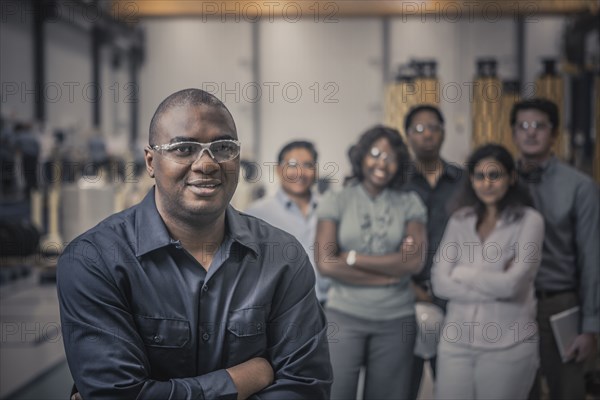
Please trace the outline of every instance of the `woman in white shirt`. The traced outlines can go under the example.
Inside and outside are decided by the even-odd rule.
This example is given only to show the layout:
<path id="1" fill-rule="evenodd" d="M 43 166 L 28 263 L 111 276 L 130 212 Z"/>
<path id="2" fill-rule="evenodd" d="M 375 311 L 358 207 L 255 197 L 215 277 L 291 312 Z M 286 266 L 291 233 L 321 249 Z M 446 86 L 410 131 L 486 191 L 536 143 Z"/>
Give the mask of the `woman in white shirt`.
<path id="1" fill-rule="evenodd" d="M 470 157 L 467 165 L 470 179 L 460 195 L 456 209 L 449 222 L 435 258 L 432 270 L 432 286 L 436 295 L 449 301 L 438 351 L 438 375 L 436 380 L 435 395 L 436 399 L 527 399 L 539 363 L 537 327 L 535 322 L 536 304 L 534 289 L 534 279 L 540 263 L 544 228 L 543 217 L 530 207 L 531 201 L 526 190 L 517 184 L 515 164 L 509 152 L 501 146 L 490 144 L 479 148 Z"/>

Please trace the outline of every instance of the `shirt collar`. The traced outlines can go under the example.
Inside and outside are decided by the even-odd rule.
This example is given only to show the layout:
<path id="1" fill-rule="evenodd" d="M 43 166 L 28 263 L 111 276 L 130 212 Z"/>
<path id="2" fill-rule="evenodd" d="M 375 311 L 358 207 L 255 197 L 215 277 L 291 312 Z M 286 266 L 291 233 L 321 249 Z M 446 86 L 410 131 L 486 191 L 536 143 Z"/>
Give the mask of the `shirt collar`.
<path id="1" fill-rule="evenodd" d="M 275 196 L 278 201 L 285 206 L 286 209 L 288 209 L 294 205 L 293 201 L 285 191 L 281 188 L 280 187 L 277 191 Z M 317 200 L 315 195 L 314 192 L 311 192 L 310 207 L 311 210 L 315 210 L 317 206 Z"/>
<path id="2" fill-rule="evenodd" d="M 165 247 L 176 242 L 171 237 L 156 207 L 155 198 L 155 187 L 153 187 L 138 206 L 136 212 L 135 225 L 137 240 L 137 245 L 136 258 L 159 248 Z M 259 254 L 259 248 L 246 222 L 230 204 L 226 210 L 226 236 L 246 247 L 253 251 L 258 256 Z"/>
<path id="3" fill-rule="evenodd" d="M 442 159 L 441 160 L 443 166 L 442 173 L 440 180 L 445 177 L 455 181 L 459 180 L 464 172 L 459 168 L 449 163 Z M 409 172 L 409 176 L 419 177 L 425 180 L 424 175 L 419 171 L 414 162 L 411 162 Z"/>
<path id="4" fill-rule="evenodd" d="M 260 250 L 255 237 L 248 226 L 248 219 L 244 217 L 230 205 L 226 208 L 226 230 L 233 241 L 235 241 L 254 252 L 257 257 L 260 255 Z"/>
<path id="5" fill-rule="evenodd" d="M 441 176 L 446 176 L 455 181 L 456 181 L 460 180 L 465 172 L 464 170 L 456 166 L 449 163 L 442 159 L 443 167 L 443 175 Z"/>
<path id="6" fill-rule="evenodd" d="M 553 155 L 548 158 L 548 159 L 541 163 L 536 165 L 532 168 L 528 169 L 523 169 L 524 163 L 523 159 L 519 159 L 517 163 L 517 168 L 520 176 L 530 183 L 539 183 L 542 179 L 545 174 L 552 169 L 557 162 L 557 158 Z"/>
<path id="7" fill-rule="evenodd" d="M 147 194 L 140 204 L 137 206 L 135 222 L 135 227 L 137 239 L 137 249 L 136 256 L 138 257 L 157 249 L 168 245 L 172 243 L 171 238 L 161 217 L 156 207 L 155 198 L 155 186 Z"/>
<path id="8" fill-rule="evenodd" d="M 370 193 L 367 190 L 362 183 L 363 182 L 360 182 L 355 185 L 359 187 L 358 188 L 359 193 L 370 202 L 374 202 L 381 201 L 380 199 L 383 199 L 387 198 L 388 194 L 392 189 L 388 187 L 383 188 L 381 192 L 375 197 L 372 197 Z"/>

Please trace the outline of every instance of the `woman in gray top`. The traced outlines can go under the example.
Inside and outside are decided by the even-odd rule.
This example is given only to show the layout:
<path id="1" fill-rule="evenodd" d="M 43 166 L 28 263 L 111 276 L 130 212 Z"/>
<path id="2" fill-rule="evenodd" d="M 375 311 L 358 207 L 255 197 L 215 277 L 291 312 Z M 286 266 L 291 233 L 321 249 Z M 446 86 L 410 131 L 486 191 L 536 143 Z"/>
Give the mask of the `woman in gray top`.
<path id="1" fill-rule="evenodd" d="M 356 397 L 359 372 L 362 366 L 366 367 L 364 399 L 400 399 L 408 397 L 416 326 L 414 311 L 414 296 L 410 283 L 410 275 L 420 271 L 426 254 L 426 209 L 418 196 L 413 192 L 402 192 L 398 190 L 403 183 L 409 160 L 407 148 L 396 130 L 379 125 L 364 133 L 349 152 L 353 175 L 346 186 L 340 192 L 328 192 L 319 204 L 315 254 L 317 266 L 322 274 L 333 278 L 326 311 L 331 331 L 329 338 L 331 358 L 335 377 L 331 394 L 333 399 L 350 399 Z"/>
<path id="2" fill-rule="evenodd" d="M 433 291 L 438 296 L 449 300 L 441 340 L 439 345 L 435 394 L 436 399 L 527 399 L 538 365 L 537 325 L 535 321 L 536 303 L 534 288 L 534 279 L 540 264 L 544 227 L 543 217 L 530 206 L 531 202 L 526 190 L 517 185 L 515 165 L 510 153 L 502 146 L 490 144 L 477 149 L 467 162 L 470 179 L 462 191 L 457 211 L 451 217 L 435 257 L 432 272 Z"/>

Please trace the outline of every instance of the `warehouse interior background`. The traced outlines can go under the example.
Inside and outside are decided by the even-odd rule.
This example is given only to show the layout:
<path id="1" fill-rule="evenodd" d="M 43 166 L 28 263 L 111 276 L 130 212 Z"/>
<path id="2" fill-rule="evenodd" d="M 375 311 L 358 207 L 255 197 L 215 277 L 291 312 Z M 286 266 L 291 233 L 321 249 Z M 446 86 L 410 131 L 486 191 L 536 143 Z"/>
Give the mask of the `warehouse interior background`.
<path id="1" fill-rule="evenodd" d="M 0 111 L 2 132 L 26 129 L 39 144 L 33 189 L 24 177 L 22 153 L 11 154 L 3 141 L 2 157 L 18 157 L 14 168 L 2 168 L 1 221 L 26 221 L 29 228 L 2 239 L 0 275 L 0 399 L 66 398 L 72 384 L 63 352 L 54 280 L 55 261 L 66 243 L 110 214 L 138 202 L 152 184 L 143 167 L 143 149 L 147 144 L 150 119 L 161 100 L 179 89 L 195 87 L 209 91 L 224 101 L 236 120 L 245 167 L 233 205 L 241 209 L 258 196 L 273 193 L 277 185 L 274 170 L 277 152 L 286 141 L 303 138 L 314 142 L 319 152 L 319 175 L 324 186 L 339 186 L 350 171 L 347 150 L 365 129 L 377 123 L 399 124 L 408 105 L 421 101 L 439 104 L 446 118 L 446 136 L 441 155 L 449 161 L 462 164 L 477 140 L 502 140 L 508 103 L 547 91 L 561 104 L 563 141 L 557 151 L 560 157 L 599 180 L 600 57 L 599 2 L 594 0 L 492 1 L 255 1 L 177 1 L 9 0 L 0 2 Z M 497 129 L 492 138 L 481 138 L 475 115 Z M 431 396 L 424 388 L 422 399 Z"/>

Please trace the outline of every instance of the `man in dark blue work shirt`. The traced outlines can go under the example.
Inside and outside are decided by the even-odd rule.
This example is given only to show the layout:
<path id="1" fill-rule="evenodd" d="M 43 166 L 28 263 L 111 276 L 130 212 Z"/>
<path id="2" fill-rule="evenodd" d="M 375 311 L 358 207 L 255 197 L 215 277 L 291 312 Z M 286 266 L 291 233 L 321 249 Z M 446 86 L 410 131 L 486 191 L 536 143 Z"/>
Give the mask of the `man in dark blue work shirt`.
<path id="1" fill-rule="evenodd" d="M 326 333 L 326 322 L 314 292 L 315 276 L 307 255 L 295 238 L 257 219 L 238 212 L 228 205 L 237 185 L 240 145 L 232 116 L 221 101 L 200 89 L 187 89 L 171 95 L 160 104 L 151 122 L 149 146 L 145 151 L 147 171 L 157 184 L 140 204 L 110 217 L 72 242 L 58 261 L 58 285 L 62 326 L 67 359 L 82 399 L 244 399 L 307 399 L 328 398 L 332 377 Z"/>
<path id="2" fill-rule="evenodd" d="M 406 116 L 404 125 L 407 142 L 414 156 L 414 161 L 409 170 L 407 182 L 404 187 L 405 191 L 417 191 L 427 208 L 427 240 L 428 244 L 427 259 L 421 272 L 413 278 L 417 300 L 433 303 L 445 309 L 446 301 L 435 296 L 431 291 L 431 270 L 435 254 L 441 241 L 450 216 L 447 205 L 454 195 L 463 185 L 467 175 L 457 166 L 451 164 L 442 159 L 440 152 L 445 138 L 444 117 L 439 108 L 433 105 L 425 104 L 419 104 L 412 108 Z M 413 360 L 413 373 L 410 398 L 417 399 L 422 378 L 425 359 L 416 354 Z M 435 378 L 436 372 L 436 357 L 428 359 Z M 418 340 L 422 340 L 426 336 L 420 335 Z"/>

